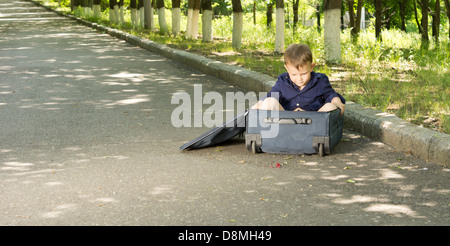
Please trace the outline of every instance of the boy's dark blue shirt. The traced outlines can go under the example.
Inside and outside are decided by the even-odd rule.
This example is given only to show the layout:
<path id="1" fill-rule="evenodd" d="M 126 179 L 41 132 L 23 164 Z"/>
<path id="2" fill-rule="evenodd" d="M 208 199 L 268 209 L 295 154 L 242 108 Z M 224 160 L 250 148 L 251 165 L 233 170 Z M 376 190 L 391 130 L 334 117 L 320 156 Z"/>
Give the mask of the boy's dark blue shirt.
<path id="1" fill-rule="evenodd" d="M 325 103 L 329 103 L 335 97 L 340 97 L 341 101 L 345 104 L 345 99 L 332 88 L 328 78 L 325 74 L 319 73 L 311 72 L 311 78 L 307 85 L 301 91 L 298 86 L 293 83 L 289 77 L 288 73 L 280 74 L 276 83 L 266 97 L 276 97 L 285 110 L 289 110 L 291 111 L 299 107 L 304 110 L 309 111 L 318 111 Z M 279 97 L 272 93 L 274 92 L 278 92 Z"/>

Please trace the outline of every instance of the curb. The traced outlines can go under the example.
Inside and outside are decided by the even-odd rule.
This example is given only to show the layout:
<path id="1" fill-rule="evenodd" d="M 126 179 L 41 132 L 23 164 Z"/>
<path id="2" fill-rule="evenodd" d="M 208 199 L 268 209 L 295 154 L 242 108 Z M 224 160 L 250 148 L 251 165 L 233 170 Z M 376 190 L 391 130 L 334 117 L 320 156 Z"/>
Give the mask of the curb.
<path id="1" fill-rule="evenodd" d="M 376 140 L 380 141 L 393 147 L 397 150 L 406 152 L 423 159 L 446 167 L 450 167 L 450 135 L 421 127 L 401 119 L 397 116 L 380 111 L 367 108 L 353 102 L 347 101 L 344 122 L 345 128 L 353 130 Z M 159 54 L 188 66 L 192 67 L 204 73 L 217 77 L 233 85 L 243 89 L 257 93 L 262 92 L 268 92 L 276 82 L 276 78 L 240 67 L 227 64 L 198 55 L 168 47 L 168 46 L 145 39 L 108 27 L 79 18 L 72 15 L 68 15 L 52 9 L 37 2 L 30 0 L 32 2 L 49 10 L 74 20 L 81 24 L 88 26 L 101 32 L 105 32 L 112 36 L 155 53 Z"/>

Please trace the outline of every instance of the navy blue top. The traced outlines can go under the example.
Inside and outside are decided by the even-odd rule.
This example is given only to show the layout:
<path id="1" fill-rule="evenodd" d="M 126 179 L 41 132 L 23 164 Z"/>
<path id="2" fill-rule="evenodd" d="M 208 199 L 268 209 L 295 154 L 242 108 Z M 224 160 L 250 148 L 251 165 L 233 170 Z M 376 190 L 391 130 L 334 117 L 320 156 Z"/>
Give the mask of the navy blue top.
<path id="1" fill-rule="evenodd" d="M 309 111 L 317 111 L 326 103 L 330 103 L 334 97 L 340 97 L 341 101 L 345 104 L 345 99 L 332 88 L 328 78 L 325 74 L 319 73 L 311 72 L 311 78 L 307 85 L 301 90 L 300 90 L 298 86 L 293 83 L 289 77 L 288 73 L 280 74 L 276 83 L 266 97 L 276 97 L 284 109 L 291 111 L 299 107 L 304 110 Z M 278 98 L 274 92 L 278 92 L 279 97 Z"/>

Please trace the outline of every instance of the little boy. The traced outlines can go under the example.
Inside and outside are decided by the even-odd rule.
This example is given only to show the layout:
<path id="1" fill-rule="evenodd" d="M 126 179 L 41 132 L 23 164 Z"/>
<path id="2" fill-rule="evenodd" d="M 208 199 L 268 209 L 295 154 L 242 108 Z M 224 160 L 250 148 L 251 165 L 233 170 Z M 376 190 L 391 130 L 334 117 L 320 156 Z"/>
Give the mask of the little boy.
<path id="1" fill-rule="evenodd" d="M 312 111 L 327 112 L 339 108 L 343 115 L 345 108 L 345 100 L 340 94 L 336 93 L 331 86 L 327 76 L 325 74 L 313 72 L 314 65 L 312 57 L 312 53 L 309 47 L 304 44 L 292 44 L 285 50 L 284 57 L 285 66 L 287 73 L 280 74 L 277 81 L 265 99 L 260 101 L 252 107 L 252 109 L 273 110 L 306 111 Z M 278 98 L 272 97 L 273 93 L 275 97 L 278 93 Z"/>

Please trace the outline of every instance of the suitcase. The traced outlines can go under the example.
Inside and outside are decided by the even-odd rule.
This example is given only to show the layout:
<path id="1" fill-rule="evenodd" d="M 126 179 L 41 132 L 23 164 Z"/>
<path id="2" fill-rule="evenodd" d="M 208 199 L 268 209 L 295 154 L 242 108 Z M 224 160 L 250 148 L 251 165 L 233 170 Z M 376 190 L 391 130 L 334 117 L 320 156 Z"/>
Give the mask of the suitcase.
<path id="1" fill-rule="evenodd" d="M 265 153 L 288 154 L 318 154 L 322 156 L 329 153 L 342 138 L 344 117 L 339 115 L 341 110 L 337 109 L 330 112 L 302 111 L 277 111 L 255 110 L 249 110 L 247 117 L 245 143 L 248 150 L 254 153 L 267 152 Z"/>

